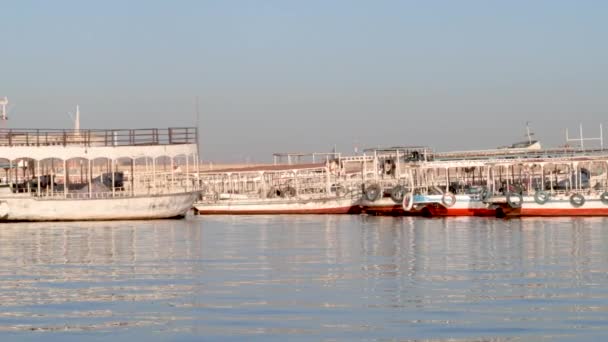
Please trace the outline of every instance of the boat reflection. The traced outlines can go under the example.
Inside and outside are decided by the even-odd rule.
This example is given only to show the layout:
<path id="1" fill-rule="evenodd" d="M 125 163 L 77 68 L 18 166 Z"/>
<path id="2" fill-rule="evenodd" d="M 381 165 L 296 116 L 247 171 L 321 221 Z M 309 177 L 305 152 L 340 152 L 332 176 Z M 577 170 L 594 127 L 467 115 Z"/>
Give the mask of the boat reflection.
<path id="1" fill-rule="evenodd" d="M 413 217 L 319 216 L 252 216 L 229 217 L 213 216 L 176 221 L 6 224 L 0 232 L 0 331 L 111 330 L 134 328 L 194 336 L 273 333 L 287 338 L 292 335 L 357 337 L 379 339 L 400 336 L 405 328 L 412 339 L 476 339 L 497 340 L 522 333 L 532 336 L 546 336 L 591 325 L 608 324 L 602 313 L 608 311 L 607 250 L 604 242 L 608 240 L 607 218 L 504 219 L 478 218 L 425 219 Z"/>

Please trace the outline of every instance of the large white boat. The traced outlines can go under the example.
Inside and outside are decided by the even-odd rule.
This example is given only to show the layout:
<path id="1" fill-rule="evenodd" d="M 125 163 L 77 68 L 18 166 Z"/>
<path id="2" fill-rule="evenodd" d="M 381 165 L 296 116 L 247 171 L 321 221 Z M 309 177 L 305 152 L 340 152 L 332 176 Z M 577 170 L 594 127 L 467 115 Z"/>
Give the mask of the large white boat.
<path id="1" fill-rule="evenodd" d="M 0 221 L 118 220 L 133 219 L 150 219 L 183 217 L 192 206 L 199 193 L 197 176 L 195 171 L 198 164 L 197 128 L 171 128 L 163 129 L 93 130 L 0 129 L 0 162 L 5 174 L 0 173 L 2 184 L 0 188 Z"/>

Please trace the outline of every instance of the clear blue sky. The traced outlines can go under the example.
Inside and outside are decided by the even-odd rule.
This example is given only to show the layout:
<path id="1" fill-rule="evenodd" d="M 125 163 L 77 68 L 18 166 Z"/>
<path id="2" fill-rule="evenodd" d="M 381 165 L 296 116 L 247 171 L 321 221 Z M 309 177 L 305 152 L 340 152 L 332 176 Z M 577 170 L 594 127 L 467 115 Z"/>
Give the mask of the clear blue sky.
<path id="1" fill-rule="evenodd" d="M 270 1 L 19 1 L 2 1 L 0 27 L 2 38 L 0 95 L 7 95 L 12 102 L 10 127 L 69 127 L 71 123 L 66 113 L 80 103 L 84 128 L 191 126 L 195 121 L 194 98 L 200 99 L 202 153 L 205 159 L 238 161 L 269 160 L 272 151 L 330 151 L 335 143 L 340 151 L 351 152 L 354 145 L 430 145 L 439 150 L 494 147 L 522 139 L 526 120 L 547 145 L 562 144 L 564 128 L 574 129 L 582 121 L 590 135 L 608 115 L 608 2 L 604 1 Z"/>

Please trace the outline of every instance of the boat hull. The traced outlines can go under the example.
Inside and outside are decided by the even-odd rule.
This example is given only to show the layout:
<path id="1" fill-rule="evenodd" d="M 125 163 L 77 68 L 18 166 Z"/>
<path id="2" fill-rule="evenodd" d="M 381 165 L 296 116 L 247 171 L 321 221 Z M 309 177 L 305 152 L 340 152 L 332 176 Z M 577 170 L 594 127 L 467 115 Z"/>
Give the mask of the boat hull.
<path id="1" fill-rule="evenodd" d="M 442 205 L 438 204 L 428 205 L 419 210 L 423 215 L 434 216 L 479 216 L 492 217 L 496 215 L 496 209 L 492 208 L 489 208 L 482 203 L 471 202 L 465 205 L 461 205 L 455 204 L 453 207 L 447 208 Z"/>
<path id="2" fill-rule="evenodd" d="M 198 195 L 197 192 L 148 196 L 143 196 L 89 199 L 47 199 L 28 196 L 0 197 L 0 221 L 85 221 L 158 219 L 182 217 L 190 210 Z"/>
<path id="3" fill-rule="evenodd" d="M 463 194 L 458 195 L 454 195 L 455 200 L 452 206 L 446 206 L 443 202 L 443 195 L 424 195 L 414 196 L 415 209 L 418 210 L 425 216 L 496 216 L 496 206 L 485 203 L 473 195 Z"/>
<path id="4" fill-rule="evenodd" d="M 603 204 L 598 195 L 592 195 L 590 196 L 585 196 L 585 203 L 579 207 L 575 207 L 571 204 L 568 196 L 560 196 L 552 197 L 546 204 L 540 204 L 535 202 L 533 196 L 523 196 L 523 200 L 521 208 L 512 208 L 506 203 L 501 204 L 502 213 L 506 216 L 511 217 L 534 216 L 543 216 L 548 217 L 553 216 L 557 217 L 562 216 L 608 216 L 608 204 Z"/>
<path id="5" fill-rule="evenodd" d="M 412 215 L 416 213 L 411 212 L 406 212 L 403 208 L 401 203 L 397 203 L 389 197 L 384 197 L 375 201 L 361 200 L 361 210 L 369 215 L 382 216 L 399 216 Z"/>
<path id="6" fill-rule="evenodd" d="M 350 198 L 322 198 L 320 199 L 275 199 L 267 200 L 263 199 L 243 200 L 234 200 L 218 201 L 207 203 L 195 203 L 194 208 L 199 215 L 257 215 L 280 214 L 357 214 L 361 212 L 358 202 Z"/>

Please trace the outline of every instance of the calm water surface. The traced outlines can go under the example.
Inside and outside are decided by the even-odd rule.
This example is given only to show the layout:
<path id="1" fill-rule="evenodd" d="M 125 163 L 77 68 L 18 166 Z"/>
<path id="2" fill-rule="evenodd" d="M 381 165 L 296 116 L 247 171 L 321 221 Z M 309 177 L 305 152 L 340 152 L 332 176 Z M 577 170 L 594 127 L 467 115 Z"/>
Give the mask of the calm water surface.
<path id="1" fill-rule="evenodd" d="M 360 340 L 603 340 L 608 333 L 608 219 L 533 219 L 511 220 L 457 218 L 453 219 L 391 218 L 356 216 L 297 216 L 219 217 L 194 217 L 179 221 L 86 223 L 5 224 L 0 227 L 0 339 L 53 341 L 111 339 L 116 341 L 185 340 L 271 340 L 275 341 Z"/>

